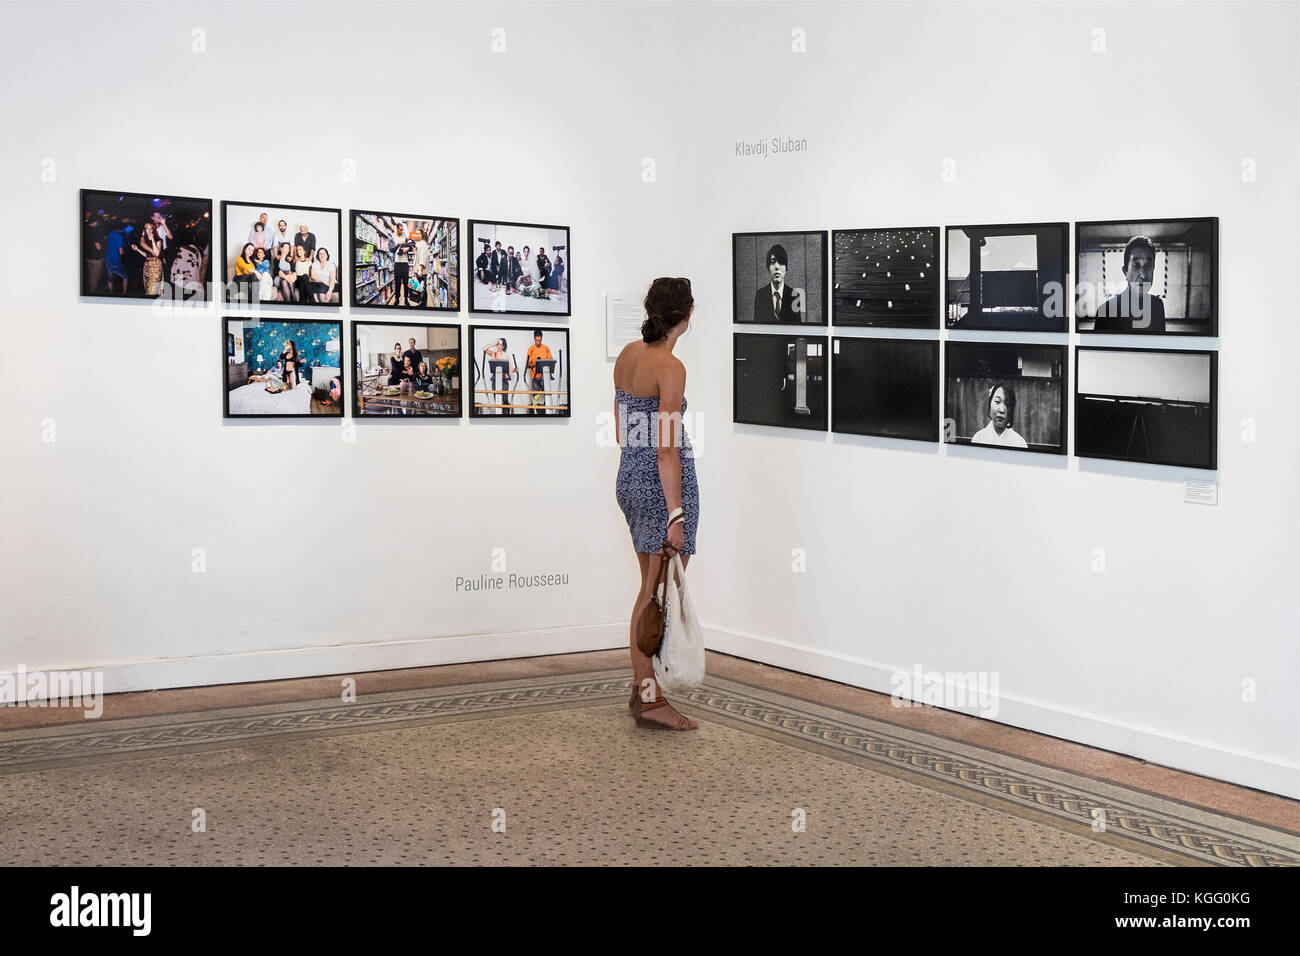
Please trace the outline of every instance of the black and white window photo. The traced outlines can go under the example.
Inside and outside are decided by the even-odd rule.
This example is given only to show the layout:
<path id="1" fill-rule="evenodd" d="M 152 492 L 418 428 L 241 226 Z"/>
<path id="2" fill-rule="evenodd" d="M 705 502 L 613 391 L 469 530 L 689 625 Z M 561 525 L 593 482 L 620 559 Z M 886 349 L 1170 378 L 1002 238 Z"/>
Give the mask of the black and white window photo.
<path id="1" fill-rule="evenodd" d="M 1066 223 L 1040 223 L 1036 224 L 947 226 L 946 301 L 946 324 L 949 329 L 1032 331 L 1067 331 L 1067 305 L 1066 280 L 1068 252 L 1068 227 Z"/>
<path id="2" fill-rule="evenodd" d="M 1102 458 L 1207 469 L 1217 468 L 1216 423 L 1217 355 L 1209 351 L 1144 349 L 1139 350 L 1081 347 L 1076 352 L 1075 454 L 1081 457 Z"/>
<path id="3" fill-rule="evenodd" d="M 945 356 L 946 400 L 945 441 L 951 443 L 992 446 L 1061 454 L 1065 454 L 1065 375 L 1066 347 L 1062 345 L 948 341 Z"/>
<path id="4" fill-rule="evenodd" d="M 738 323 L 827 325 L 827 311 L 825 298 L 827 233 L 815 232 L 733 233 L 733 318 Z"/>
<path id="5" fill-rule="evenodd" d="M 914 228 L 837 230 L 832 232 L 832 322 L 837 325 L 932 329 L 939 327 L 940 297 L 939 229 L 935 226 Z"/>
<path id="6" fill-rule="evenodd" d="M 939 342 L 930 340 L 835 337 L 832 348 L 832 431 L 846 433 L 937 442 L 939 438 Z"/>
<path id="7" fill-rule="evenodd" d="M 827 338 L 823 336 L 764 334 L 735 334 L 733 338 L 733 422 L 821 430 L 827 428 Z"/>
<path id="8" fill-rule="evenodd" d="M 1076 326 L 1082 332 L 1217 336 L 1217 218 L 1180 219 L 1079 222 L 1076 227 Z"/>

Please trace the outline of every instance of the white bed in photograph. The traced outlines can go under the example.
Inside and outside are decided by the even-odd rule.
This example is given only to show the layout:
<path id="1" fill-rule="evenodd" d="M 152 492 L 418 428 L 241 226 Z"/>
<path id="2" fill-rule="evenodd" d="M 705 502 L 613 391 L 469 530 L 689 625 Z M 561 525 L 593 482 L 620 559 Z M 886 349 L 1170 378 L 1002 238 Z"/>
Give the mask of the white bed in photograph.
<path id="1" fill-rule="evenodd" d="M 310 414 L 310 406 L 312 390 L 310 386 L 304 383 L 292 389 L 273 394 L 266 392 L 266 382 L 252 382 L 235 389 L 229 393 L 229 410 L 231 415 L 281 415 Z"/>

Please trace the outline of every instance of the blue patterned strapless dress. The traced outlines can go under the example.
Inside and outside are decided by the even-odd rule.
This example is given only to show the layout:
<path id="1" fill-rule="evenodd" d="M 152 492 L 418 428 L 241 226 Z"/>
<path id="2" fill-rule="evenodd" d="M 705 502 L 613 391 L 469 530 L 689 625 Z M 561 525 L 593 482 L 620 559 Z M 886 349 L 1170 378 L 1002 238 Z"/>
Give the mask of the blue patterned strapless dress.
<path id="1" fill-rule="evenodd" d="M 654 428 L 659 409 L 659 398 L 632 395 L 616 388 L 616 400 L 619 406 L 620 426 L 623 443 L 616 483 L 616 499 L 627 520 L 635 550 L 640 553 L 657 553 L 665 540 L 668 510 L 659 474 L 657 449 L 654 444 Z M 681 433 L 680 459 L 682 471 L 681 490 L 682 506 L 685 518 L 683 554 L 694 554 L 699 511 L 699 499 L 693 448 L 683 422 Z M 682 413 L 686 412 L 687 402 L 683 398 Z"/>

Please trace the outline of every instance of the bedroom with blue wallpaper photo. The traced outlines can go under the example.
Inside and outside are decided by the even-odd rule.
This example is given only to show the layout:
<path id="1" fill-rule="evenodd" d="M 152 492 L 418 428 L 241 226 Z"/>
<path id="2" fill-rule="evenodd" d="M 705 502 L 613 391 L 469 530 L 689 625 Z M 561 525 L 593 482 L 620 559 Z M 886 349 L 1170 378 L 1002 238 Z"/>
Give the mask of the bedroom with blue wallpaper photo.
<path id="1" fill-rule="evenodd" d="M 341 322 L 304 320 L 268 322 L 253 318 L 225 318 L 224 323 L 224 350 L 226 370 L 225 418 L 343 416 L 342 327 Z"/>

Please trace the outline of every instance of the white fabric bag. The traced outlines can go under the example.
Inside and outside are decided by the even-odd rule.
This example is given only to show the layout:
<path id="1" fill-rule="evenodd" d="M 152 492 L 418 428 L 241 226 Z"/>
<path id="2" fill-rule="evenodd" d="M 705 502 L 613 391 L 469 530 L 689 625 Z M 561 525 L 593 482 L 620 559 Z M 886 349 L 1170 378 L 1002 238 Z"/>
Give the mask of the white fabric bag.
<path id="1" fill-rule="evenodd" d="M 665 587 L 664 610 L 665 631 L 659 651 L 652 659 L 657 683 L 666 694 L 700 687 L 705 673 L 705 650 L 702 629 L 687 587 L 684 569 L 679 555 L 673 554 L 671 568 L 676 574 L 668 573 Z M 682 582 L 679 587 L 676 582 L 678 576 Z"/>

